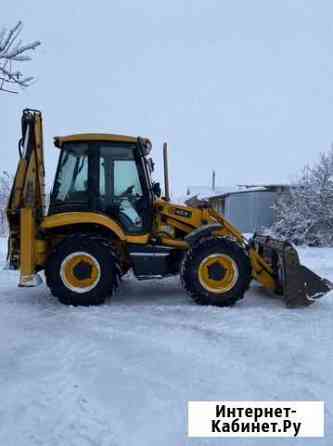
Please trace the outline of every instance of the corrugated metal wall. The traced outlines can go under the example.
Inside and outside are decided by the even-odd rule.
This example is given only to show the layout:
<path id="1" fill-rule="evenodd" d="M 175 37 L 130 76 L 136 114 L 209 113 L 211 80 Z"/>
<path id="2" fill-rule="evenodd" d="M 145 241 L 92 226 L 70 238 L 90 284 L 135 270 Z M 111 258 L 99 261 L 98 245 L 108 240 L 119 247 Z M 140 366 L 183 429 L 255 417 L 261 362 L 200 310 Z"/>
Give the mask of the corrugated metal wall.
<path id="1" fill-rule="evenodd" d="M 224 213 L 227 219 L 231 221 L 241 232 L 254 232 L 263 228 L 264 227 L 269 227 L 272 225 L 274 218 L 274 214 L 272 206 L 276 198 L 276 192 L 268 191 L 254 191 L 250 192 L 245 192 L 228 195 L 225 199 L 225 209 Z"/>

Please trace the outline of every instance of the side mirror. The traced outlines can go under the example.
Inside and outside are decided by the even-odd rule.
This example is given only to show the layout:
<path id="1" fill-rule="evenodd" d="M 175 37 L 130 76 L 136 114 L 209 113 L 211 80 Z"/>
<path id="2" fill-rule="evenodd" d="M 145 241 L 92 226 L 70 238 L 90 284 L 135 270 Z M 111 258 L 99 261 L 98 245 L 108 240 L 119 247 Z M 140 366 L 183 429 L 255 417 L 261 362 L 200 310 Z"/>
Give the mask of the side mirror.
<path id="1" fill-rule="evenodd" d="M 161 187 L 159 182 L 154 182 L 156 183 L 153 183 L 152 189 L 155 196 L 160 197 L 161 195 Z"/>
<path id="2" fill-rule="evenodd" d="M 154 169 L 155 164 L 152 158 L 148 158 L 147 162 L 148 160 L 148 163 L 149 169 L 151 173 L 155 170 Z"/>

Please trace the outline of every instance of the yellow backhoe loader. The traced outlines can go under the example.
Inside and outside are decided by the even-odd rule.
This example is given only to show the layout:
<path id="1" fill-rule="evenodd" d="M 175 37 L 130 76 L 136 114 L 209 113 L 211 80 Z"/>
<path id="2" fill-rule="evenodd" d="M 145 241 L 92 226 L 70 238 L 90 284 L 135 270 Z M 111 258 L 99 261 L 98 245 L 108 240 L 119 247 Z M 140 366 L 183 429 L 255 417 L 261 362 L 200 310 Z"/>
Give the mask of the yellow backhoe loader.
<path id="1" fill-rule="evenodd" d="M 55 146 L 61 150 L 48 210 L 45 203 L 42 115 L 40 111 L 25 109 L 22 116 L 22 137 L 19 142 L 19 160 L 7 209 L 9 228 L 8 262 L 10 267 L 20 270 L 20 286 L 36 286 L 40 281 L 38 272 L 44 269 L 47 284 L 54 295 L 64 304 L 89 305 L 101 304 L 118 286 L 122 276 L 131 268 L 138 279 L 154 279 L 179 274 L 184 288 L 196 303 L 223 306 L 231 305 L 242 298 L 253 278 L 271 291 L 283 296 L 289 307 L 308 305 L 331 289 L 332 284 L 301 265 L 296 251 L 291 244 L 258 235 L 248 241 L 230 222 L 205 203 L 193 208 L 171 203 L 169 196 L 167 153 L 166 143 L 164 149 L 165 195 L 161 198 L 160 184 L 152 182 L 151 175 L 154 165 L 149 155 L 152 143 L 146 138 L 107 134 L 79 134 L 54 138 Z"/>

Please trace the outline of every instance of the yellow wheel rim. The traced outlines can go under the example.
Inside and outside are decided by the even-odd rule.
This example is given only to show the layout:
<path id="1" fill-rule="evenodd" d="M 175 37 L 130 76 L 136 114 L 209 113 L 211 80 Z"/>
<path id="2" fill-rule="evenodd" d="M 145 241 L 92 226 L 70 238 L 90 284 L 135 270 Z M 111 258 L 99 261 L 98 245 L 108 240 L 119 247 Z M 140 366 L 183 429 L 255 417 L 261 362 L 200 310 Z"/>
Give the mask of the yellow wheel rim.
<path id="1" fill-rule="evenodd" d="M 63 261 L 61 265 L 60 274 L 62 280 L 65 286 L 72 291 L 80 293 L 88 292 L 96 286 L 100 279 L 101 271 L 99 263 L 95 257 L 88 253 L 84 252 L 76 252 L 67 256 Z"/>
<path id="2" fill-rule="evenodd" d="M 235 285 L 239 276 L 239 271 L 236 262 L 229 256 L 225 254 L 213 254 L 203 259 L 199 265 L 198 274 L 199 281 L 203 288 L 212 293 L 221 294 L 231 290 Z"/>

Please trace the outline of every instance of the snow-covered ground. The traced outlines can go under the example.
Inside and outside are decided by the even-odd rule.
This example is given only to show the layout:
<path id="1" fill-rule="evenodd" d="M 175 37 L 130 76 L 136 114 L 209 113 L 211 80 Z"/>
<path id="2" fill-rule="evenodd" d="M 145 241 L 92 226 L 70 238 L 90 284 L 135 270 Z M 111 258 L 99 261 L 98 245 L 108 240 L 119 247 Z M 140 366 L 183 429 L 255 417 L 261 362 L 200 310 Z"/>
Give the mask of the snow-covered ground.
<path id="1" fill-rule="evenodd" d="M 75 308 L 62 306 L 49 293 L 45 286 L 31 289 L 17 289 L 17 272 L 0 270 L 0 445 L 7 446 L 93 446 L 99 446 L 266 445 L 291 445 L 328 446 L 333 444 L 333 292 L 307 309 L 287 310 L 283 303 L 254 285 L 244 300 L 232 308 L 224 309 L 197 306 L 191 303 L 180 287 L 177 279 L 143 282 L 128 278 L 112 302 L 97 308 Z M 326 400 L 326 437 L 321 439 L 187 439 L 187 400 Z M 303 262 L 321 274 L 333 280 L 333 249 L 312 249 L 301 250 Z M 1 241 L 0 269 L 4 262 L 5 242 Z"/>

